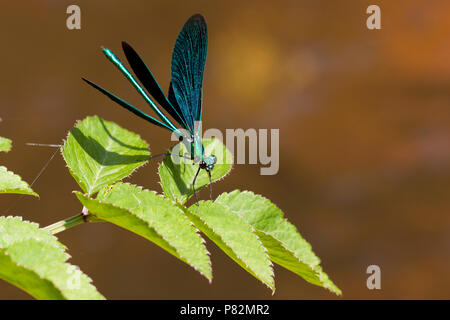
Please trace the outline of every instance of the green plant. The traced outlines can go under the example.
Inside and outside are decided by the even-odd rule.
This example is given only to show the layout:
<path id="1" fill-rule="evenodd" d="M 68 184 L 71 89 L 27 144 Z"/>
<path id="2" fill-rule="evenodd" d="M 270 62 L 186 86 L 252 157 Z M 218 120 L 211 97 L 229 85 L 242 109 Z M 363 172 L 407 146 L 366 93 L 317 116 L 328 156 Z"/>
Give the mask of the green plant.
<path id="1" fill-rule="evenodd" d="M 186 207 L 187 201 L 194 195 L 191 184 L 196 168 L 191 164 L 182 162 L 176 165 L 169 156 L 165 157 L 158 169 L 163 194 L 121 181 L 149 160 L 150 154 L 148 144 L 137 135 L 99 117 L 87 117 L 71 130 L 62 148 L 62 153 L 70 172 L 82 190 L 74 193 L 84 207 L 79 214 L 41 229 L 35 223 L 25 222 L 19 217 L 0 217 L 0 277 L 24 290 L 38 299 L 104 299 L 92 284 L 90 279 L 76 267 L 67 263 L 68 255 L 64 252 L 65 248 L 54 235 L 69 228 L 88 222 L 109 222 L 144 237 L 192 267 L 211 282 L 212 270 L 208 251 L 201 233 L 219 246 L 227 255 L 244 269 L 271 289 L 275 290 L 272 263 L 276 263 L 300 276 L 310 283 L 326 288 L 338 295 L 342 293 L 321 269 L 319 259 L 313 252 L 309 243 L 304 240 L 293 225 L 286 220 L 281 210 L 269 200 L 252 192 L 237 190 L 219 195 L 214 201 L 203 201 Z M 215 154 L 218 158 L 218 163 L 212 173 L 212 181 L 220 180 L 231 171 L 231 154 L 219 140 L 205 140 L 204 144 L 208 154 Z M 17 192 L 38 196 L 20 178 L 0 167 L 0 192 Z M 208 176 L 202 171 L 197 180 L 197 190 L 209 184 Z M 0 146 L 7 145 L 7 141 L 0 141 Z M 180 154 L 187 151 L 181 146 Z"/>

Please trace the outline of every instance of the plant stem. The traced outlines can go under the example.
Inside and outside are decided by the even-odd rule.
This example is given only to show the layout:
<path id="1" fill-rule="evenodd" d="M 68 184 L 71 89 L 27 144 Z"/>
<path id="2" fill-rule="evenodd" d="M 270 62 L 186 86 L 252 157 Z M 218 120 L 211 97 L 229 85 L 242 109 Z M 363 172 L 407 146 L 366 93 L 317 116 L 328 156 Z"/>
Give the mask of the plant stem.
<path id="1" fill-rule="evenodd" d="M 87 216 L 83 213 L 79 214 L 71 217 L 61 221 L 57 222 L 46 227 L 44 229 L 49 231 L 53 234 L 56 234 L 63 231 L 88 221 L 89 216 Z"/>

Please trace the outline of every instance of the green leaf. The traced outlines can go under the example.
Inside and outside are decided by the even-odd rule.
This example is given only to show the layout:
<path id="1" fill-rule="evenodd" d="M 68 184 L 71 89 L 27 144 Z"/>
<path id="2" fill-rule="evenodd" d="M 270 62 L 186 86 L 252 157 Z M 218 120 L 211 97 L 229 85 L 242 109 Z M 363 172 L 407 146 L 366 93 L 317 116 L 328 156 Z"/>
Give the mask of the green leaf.
<path id="1" fill-rule="evenodd" d="M 7 170 L 7 168 L 3 166 L 0 166 L 0 193 L 12 193 L 32 195 L 38 197 L 38 194 L 33 191 L 26 182 L 21 179 L 21 177 Z"/>
<path id="2" fill-rule="evenodd" d="M 211 264 L 204 242 L 191 222 L 184 216 L 182 210 L 171 201 L 156 193 L 127 183 L 118 183 L 108 188 L 103 188 L 99 193 L 96 200 L 92 199 L 77 192 L 77 197 L 88 210 L 98 218 L 110 222 L 135 233 L 151 241 L 194 268 L 211 281 L 212 277 Z"/>
<path id="3" fill-rule="evenodd" d="M 17 175 L 10 171 L 8 171 L 6 167 L 0 165 L 0 193 L 12 193 L 32 195 L 38 197 L 38 194 L 33 191 L 26 182 L 23 181 L 19 175 Z M 11 140 L 6 138 L 0 137 L 0 151 L 4 151 L 8 152 L 11 148 L 11 144 L 12 144 Z"/>
<path id="4" fill-rule="evenodd" d="M 65 247 L 48 231 L 39 228 L 37 224 L 24 221 L 19 217 L 0 217 L 0 278 L 22 289 L 37 299 L 105 299 L 91 283 L 91 279 L 80 271 L 77 267 L 66 262 L 70 256 L 64 251 Z"/>
<path id="5" fill-rule="evenodd" d="M 6 138 L 0 137 L 0 151 L 2 151 L 7 152 L 11 150 L 12 142 L 10 139 Z"/>
<path id="6" fill-rule="evenodd" d="M 322 270 L 320 266 L 320 260 L 313 252 L 311 246 L 307 241 L 303 239 L 294 226 L 285 219 L 282 211 L 269 200 L 263 197 L 248 191 L 241 192 L 237 190 L 230 193 L 223 193 L 216 199 L 216 203 L 223 205 L 243 219 L 257 230 L 257 234 L 268 251 L 271 260 L 302 277 L 307 281 L 313 284 L 324 287 L 339 295 L 341 294 L 341 290 L 336 286 Z"/>
<path id="7" fill-rule="evenodd" d="M 75 128 L 71 130 L 62 148 L 63 156 L 68 166 L 70 172 L 77 182 L 83 191 L 90 195 L 94 194 L 103 187 L 118 181 L 128 176 L 135 170 L 147 162 L 150 154 L 147 143 L 136 134 L 126 130 L 114 123 L 106 121 L 96 116 L 92 117 L 88 117 L 82 121 L 78 122 Z"/>
<path id="8" fill-rule="evenodd" d="M 159 168 L 159 172 L 162 189 L 166 197 L 173 199 L 183 204 L 193 195 L 192 183 L 199 166 L 198 164 L 193 164 L 193 161 L 175 156 L 166 156 Z M 217 163 L 211 173 L 213 182 L 220 180 L 229 173 L 232 167 L 232 155 L 219 139 L 203 140 L 206 156 L 215 155 L 217 159 Z M 206 170 L 201 170 L 196 181 L 195 187 L 197 191 L 209 184 L 209 178 Z M 182 155 L 187 153 L 187 149 L 183 143 L 180 143 L 171 149 L 172 153 Z"/>
<path id="9" fill-rule="evenodd" d="M 209 238 L 214 242 L 230 257 L 243 268 L 248 272 L 261 281 L 274 291 L 275 289 L 273 275 L 272 265 L 265 249 L 255 233 L 253 227 L 246 222 L 226 207 L 218 203 L 210 201 L 201 201 L 197 204 L 193 204 L 189 209 L 184 209 L 185 213 L 194 224 L 199 229 Z"/>

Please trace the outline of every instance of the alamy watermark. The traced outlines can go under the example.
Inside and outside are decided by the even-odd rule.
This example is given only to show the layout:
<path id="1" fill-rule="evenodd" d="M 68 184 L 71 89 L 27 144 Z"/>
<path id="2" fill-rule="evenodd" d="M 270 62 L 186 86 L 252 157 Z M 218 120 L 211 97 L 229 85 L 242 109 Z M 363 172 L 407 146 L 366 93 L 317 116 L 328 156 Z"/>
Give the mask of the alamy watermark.
<path id="1" fill-rule="evenodd" d="M 379 6 L 377 5 L 371 5 L 367 7 L 366 12 L 366 13 L 371 15 L 366 19 L 366 25 L 369 30 L 380 30 L 381 28 L 381 10 Z"/>
<path id="2" fill-rule="evenodd" d="M 197 139 L 217 139 L 223 143 L 232 154 L 231 158 L 220 152 L 223 150 L 214 150 L 217 160 L 217 164 L 261 164 L 260 175 L 274 175 L 278 173 L 279 169 L 279 129 L 256 129 L 252 128 L 245 130 L 240 128 L 236 129 L 226 129 L 224 135 L 222 131 L 216 128 L 209 128 L 203 132 L 201 122 L 195 122 L 194 132 L 197 132 Z M 179 141 L 180 133 L 174 132 L 171 137 L 171 141 Z M 173 156 L 172 160 L 177 164 L 185 160 L 185 158 Z M 192 141 L 183 141 L 189 155 Z M 175 149 L 173 149 L 172 154 L 178 154 L 181 144 Z M 180 129 L 184 136 L 189 136 L 189 133 L 184 130 Z M 207 148 L 204 155 L 209 156 L 209 151 Z"/>
<path id="3" fill-rule="evenodd" d="M 70 30 L 80 30 L 81 28 L 81 10 L 79 6 L 77 5 L 69 5 L 66 10 L 66 13 L 70 15 L 66 18 L 66 27 Z"/>
<path id="4" fill-rule="evenodd" d="M 366 273 L 371 275 L 367 278 L 366 285 L 369 290 L 373 290 L 375 289 L 380 290 L 381 288 L 381 270 L 379 266 L 377 265 L 371 265 L 367 267 Z"/>

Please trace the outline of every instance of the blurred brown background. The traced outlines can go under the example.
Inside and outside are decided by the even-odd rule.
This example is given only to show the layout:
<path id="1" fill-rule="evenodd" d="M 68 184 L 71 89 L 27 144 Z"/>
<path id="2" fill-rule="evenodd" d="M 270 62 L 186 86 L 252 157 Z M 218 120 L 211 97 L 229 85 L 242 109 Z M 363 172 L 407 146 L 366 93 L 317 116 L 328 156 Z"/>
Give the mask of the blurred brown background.
<path id="1" fill-rule="evenodd" d="M 206 17 L 209 30 L 209 45 L 204 87 L 204 128 L 280 128 L 280 170 L 276 176 L 260 176 L 258 165 L 237 165 L 226 179 L 214 185 L 215 194 L 236 189 L 248 189 L 270 198 L 298 228 L 322 260 L 323 268 L 343 291 L 343 298 L 356 299 L 450 298 L 450 198 L 450 26 L 449 1 L 194 1 L 37 1 L 3 2 L 0 17 L 1 60 L 0 97 L 0 135 L 13 139 L 13 151 L 0 155 L 1 163 L 31 182 L 55 150 L 28 146 L 26 142 L 61 143 L 76 120 L 96 114 L 136 132 L 149 142 L 154 153 L 162 152 L 170 145 L 168 132 L 150 125 L 114 104 L 81 81 L 83 75 L 136 105 L 147 108 L 132 87 L 101 53 L 100 46 L 105 45 L 123 57 L 119 42 L 126 39 L 142 55 L 164 89 L 168 88 L 172 47 L 180 28 L 189 16 L 198 12 Z M 211 285 L 194 270 L 151 243 L 129 232 L 105 223 L 79 226 L 58 235 L 72 256 L 70 262 L 77 265 L 92 278 L 99 291 L 111 299 L 195 299 L 199 298 L 300 299 L 310 298 L 331 299 L 336 297 L 322 288 L 311 285 L 289 271 L 275 267 L 277 289 L 275 295 L 231 260 L 208 240 L 215 275 Z M 44 226 L 79 213 L 81 206 L 71 191 L 78 189 L 59 153 L 32 187 L 42 198 L 2 195 L 0 201 L 1 215 L 18 215 Z M 130 181 L 160 192 L 155 161 L 135 173 Z M 382 273 L 382 290 L 366 289 L 366 268 L 372 264 L 380 265 Z M 371 31 L 366 28 L 366 7 L 371 4 L 380 4 L 382 29 Z M 70 3 L 81 6 L 81 31 L 66 29 L 66 8 Z M 29 299 L 28 295 L 0 280 L 0 299 Z"/>

